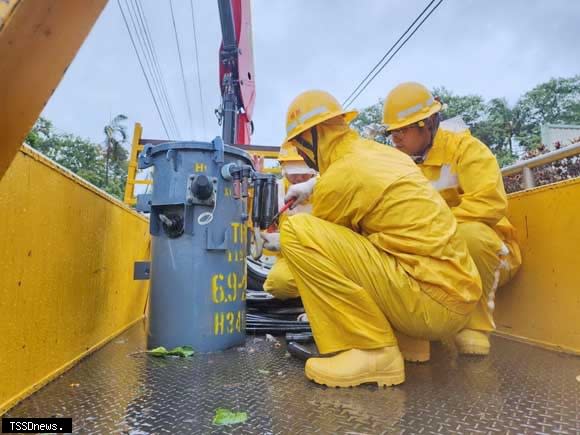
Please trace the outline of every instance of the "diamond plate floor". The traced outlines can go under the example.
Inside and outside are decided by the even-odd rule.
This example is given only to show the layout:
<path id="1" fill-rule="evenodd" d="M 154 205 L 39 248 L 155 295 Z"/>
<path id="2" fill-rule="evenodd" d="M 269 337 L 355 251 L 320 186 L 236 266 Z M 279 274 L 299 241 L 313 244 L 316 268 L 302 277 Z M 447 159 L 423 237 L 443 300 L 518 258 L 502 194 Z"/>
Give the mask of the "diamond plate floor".
<path id="1" fill-rule="evenodd" d="M 580 434 L 580 383 L 576 378 L 580 373 L 580 358 L 548 351 L 497 337 L 493 338 L 492 354 L 486 358 L 457 356 L 453 348 L 439 344 L 433 345 L 431 362 L 426 364 L 407 364 L 407 382 L 400 386 L 383 390 L 370 385 L 352 389 L 331 389 L 315 385 L 304 378 L 302 362 L 287 356 L 284 347 L 249 336 L 245 347 L 214 354 L 196 355 L 190 359 L 161 360 L 141 354 L 131 355 L 145 347 L 144 327 L 140 323 L 7 413 L 11 417 L 42 417 L 55 416 L 72 417 L 74 432 L 104 434 L 120 433 L 135 434 L 189 433 L 284 434 L 369 434 L 392 433 L 450 434 L 543 433 Z M 217 407 L 248 412 L 248 421 L 236 426 L 212 426 L 212 418 Z"/>

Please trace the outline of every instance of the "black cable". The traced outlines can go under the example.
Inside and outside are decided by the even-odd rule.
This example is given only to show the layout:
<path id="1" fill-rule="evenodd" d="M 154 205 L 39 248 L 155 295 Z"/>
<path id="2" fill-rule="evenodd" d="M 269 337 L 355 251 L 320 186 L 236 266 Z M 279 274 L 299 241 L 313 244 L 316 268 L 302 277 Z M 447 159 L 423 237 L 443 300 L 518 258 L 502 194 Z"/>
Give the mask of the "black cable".
<path id="1" fill-rule="evenodd" d="M 202 86 L 201 81 L 198 51 L 198 45 L 196 33 L 195 17 L 194 12 L 193 0 L 190 0 L 192 19 L 195 53 L 198 81 L 199 94 L 201 109 L 201 114 L 204 138 L 206 134 L 205 115 L 204 117 L 205 112 L 203 99 L 202 92 Z"/>
<path id="2" fill-rule="evenodd" d="M 146 44 L 148 48 L 154 65 L 154 69 L 157 75 L 161 88 L 164 101 L 169 112 L 169 116 L 172 123 L 172 127 L 176 135 L 176 138 L 181 137 L 181 135 L 175 119 L 175 112 L 168 96 L 168 93 L 163 74 L 159 64 L 158 57 L 151 33 L 146 15 L 139 1 L 140 0 L 134 0 L 137 11 L 137 14 L 145 35 L 146 40 Z"/>
<path id="3" fill-rule="evenodd" d="M 420 22 L 406 39 L 401 44 L 395 51 L 370 78 L 357 93 L 356 88 L 344 102 L 343 105 L 345 109 L 353 103 L 375 78 L 385 67 L 422 25 L 444 0 L 440 0 Z M 379 62 L 380 63 L 386 58 L 417 21 L 435 0 L 432 0 L 395 43 L 387 52 Z M 372 74 L 372 70 L 359 85 L 357 88 L 360 88 L 365 80 Z M 372 69 L 376 69 L 376 67 Z"/>
<path id="4" fill-rule="evenodd" d="M 138 27 L 146 50 L 144 50 L 150 60 L 151 65 L 151 74 L 156 80 L 161 98 L 161 102 L 164 103 L 164 107 L 168 116 L 170 125 L 176 138 L 179 136 L 179 133 L 172 108 L 168 98 L 163 75 L 158 67 L 158 63 L 156 55 L 144 13 L 141 7 L 139 0 L 127 0 L 134 3 L 134 15 L 136 16 L 136 20 L 140 26 Z"/>
<path id="5" fill-rule="evenodd" d="M 151 80 L 153 90 L 156 94 L 164 118 L 167 122 L 168 127 L 172 134 L 176 134 L 174 130 L 172 132 L 171 118 L 166 107 L 165 108 L 163 95 L 159 81 L 154 68 L 153 61 L 150 55 L 145 37 L 139 21 L 138 14 L 135 9 L 135 6 L 131 0 L 125 0 L 125 6 L 132 28 L 133 34 L 140 48 L 141 57 L 145 59 L 144 65 Z"/>
<path id="6" fill-rule="evenodd" d="M 405 36 L 426 11 L 436 0 L 431 0 L 427 5 L 409 26 L 405 31 L 378 62 L 374 66 L 358 85 L 351 93 L 342 103 L 345 108 L 349 100 L 358 90 L 371 75 L 380 65 L 386 58 L 390 53 L 396 46 Z"/>
<path id="7" fill-rule="evenodd" d="M 191 107 L 187 90 L 186 82 L 181 53 L 178 35 L 174 14 L 173 5 L 173 0 L 170 0 L 169 4 L 171 13 L 172 22 L 175 35 L 178 54 L 179 59 L 184 90 L 188 112 L 191 130 L 193 136 L 193 128 Z"/>
<path id="8" fill-rule="evenodd" d="M 147 84 L 158 114 L 168 139 L 170 138 L 167 127 L 163 118 L 156 99 L 151 86 L 149 79 L 146 73 L 138 51 L 126 17 L 121 5 L 120 0 L 117 0 L 118 5 L 120 10 L 126 27 L 128 32 L 136 55 Z"/>

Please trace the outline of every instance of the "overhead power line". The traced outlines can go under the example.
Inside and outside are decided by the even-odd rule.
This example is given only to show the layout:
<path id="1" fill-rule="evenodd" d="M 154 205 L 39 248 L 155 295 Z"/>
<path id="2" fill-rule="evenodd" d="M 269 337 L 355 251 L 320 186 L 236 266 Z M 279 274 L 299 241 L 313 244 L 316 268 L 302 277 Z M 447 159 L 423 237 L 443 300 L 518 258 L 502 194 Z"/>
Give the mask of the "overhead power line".
<path id="1" fill-rule="evenodd" d="M 409 26 L 405 31 L 393 45 L 377 63 L 373 67 L 370 71 L 361 81 L 358 85 L 346 99 L 343 103 L 343 105 L 347 104 L 356 92 L 363 86 L 367 79 L 371 76 L 397 45 L 405 36 L 417 22 L 421 17 L 432 5 L 436 0 L 431 0 L 427 5 Z"/>
<path id="2" fill-rule="evenodd" d="M 186 101 L 189 118 L 191 131 L 193 136 L 193 126 L 191 106 L 188 93 L 187 88 L 184 70 L 179 40 L 177 28 L 175 20 L 174 12 L 173 7 L 173 0 L 170 0 L 169 4 L 171 13 L 172 22 L 175 35 L 176 42 L 179 60 L 182 78 L 184 89 L 184 94 Z"/>
<path id="3" fill-rule="evenodd" d="M 166 96 L 163 91 L 162 79 L 155 67 L 155 60 L 146 33 L 140 12 L 137 8 L 137 3 L 133 0 L 125 0 L 125 7 L 129 20 L 132 25 L 132 33 L 140 48 L 140 57 L 145 60 L 144 65 L 146 68 L 153 89 L 156 95 L 159 106 L 169 130 L 173 137 L 177 137 L 178 133 L 173 117 L 171 115 L 171 108 Z"/>
<path id="4" fill-rule="evenodd" d="M 429 9 L 436 0 L 431 0 L 405 31 L 389 49 L 379 61 L 343 102 L 343 107 L 346 108 L 352 104 L 376 77 L 390 62 L 400 50 L 419 29 L 429 17 L 439 6 L 444 0 L 439 0 L 432 9 Z M 413 29 L 411 33 L 405 38 L 405 37 L 411 30 Z M 420 20 L 416 27 L 413 26 Z M 425 15 L 427 9 L 429 12 Z M 401 44 L 397 44 L 403 40 Z"/>
<path id="5" fill-rule="evenodd" d="M 171 138 L 166 123 L 162 114 L 156 97 L 150 82 L 150 80 L 146 72 L 134 38 L 132 32 L 121 4 L 120 0 L 117 0 L 118 5 L 130 38 L 132 44 L 140 66 L 143 74 L 145 78 L 147 85 L 155 106 L 164 130 L 166 134 L 168 139 Z"/>
<path id="6" fill-rule="evenodd" d="M 149 56 L 153 65 L 152 71 L 155 78 L 157 78 L 158 86 L 172 125 L 176 138 L 181 137 L 175 118 L 175 113 L 169 98 L 164 76 L 160 66 L 158 56 L 147 19 L 146 15 L 139 0 L 133 0 L 135 7 L 135 13 L 141 26 L 145 44 L 147 47 Z"/>
<path id="7" fill-rule="evenodd" d="M 204 137 L 206 136 L 205 113 L 203 98 L 200 69 L 199 62 L 199 54 L 197 38 L 195 20 L 193 0 L 190 0 L 191 11 L 194 41 L 195 54 L 197 73 L 199 93 L 201 112 L 201 117 L 204 135 Z"/>

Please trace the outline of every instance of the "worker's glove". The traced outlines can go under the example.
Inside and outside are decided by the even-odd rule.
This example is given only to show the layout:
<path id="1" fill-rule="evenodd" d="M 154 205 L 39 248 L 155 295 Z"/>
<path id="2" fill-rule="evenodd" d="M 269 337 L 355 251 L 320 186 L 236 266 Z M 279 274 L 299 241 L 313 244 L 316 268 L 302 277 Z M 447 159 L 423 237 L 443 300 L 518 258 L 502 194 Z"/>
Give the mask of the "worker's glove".
<path id="1" fill-rule="evenodd" d="M 263 247 L 268 250 L 273 251 L 280 251 L 280 234 L 279 232 L 273 233 L 261 232 L 261 237 L 264 241 L 264 243 Z"/>
<path id="2" fill-rule="evenodd" d="M 305 182 L 292 185 L 289 188 L 284 199 L 285 203 L 289 202 L 292 198 L 296 200 L 291 208 L 293 208 L 297 205 L 301 204 L 305 202 L 309 199 L 312 194 L 315 185 L 317 181 L 317 177 L 314 177 L 309 180 Z"/>

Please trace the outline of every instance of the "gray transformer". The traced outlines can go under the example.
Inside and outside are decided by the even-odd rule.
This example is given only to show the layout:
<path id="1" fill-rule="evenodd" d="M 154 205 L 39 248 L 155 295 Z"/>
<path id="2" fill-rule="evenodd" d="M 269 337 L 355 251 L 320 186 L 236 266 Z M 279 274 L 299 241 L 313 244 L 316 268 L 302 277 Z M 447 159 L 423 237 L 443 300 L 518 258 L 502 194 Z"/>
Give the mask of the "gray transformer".
<path id="1" fill-rule="evenodd" d="M 245 341 L 246 256 L 248 235 L 245 202 L 240 200 L 239 178 L 237 188 L 227 168 L 243 168 L 246 172 L 251 166 L 250 156 L 242 150 L 225 145 L 219 137 L 210 143 L 194 142 L 176 142 L 145 146 L 139 158 L 139 169 L 154 166 L 152 194 L 140 197 L 141 209 L 150 209 L 151 256 L 148 348 L 163 346 L 169 348 L 190 344 L 196 351 L 205 352 L 215 351 L 241 344 Z"/>

